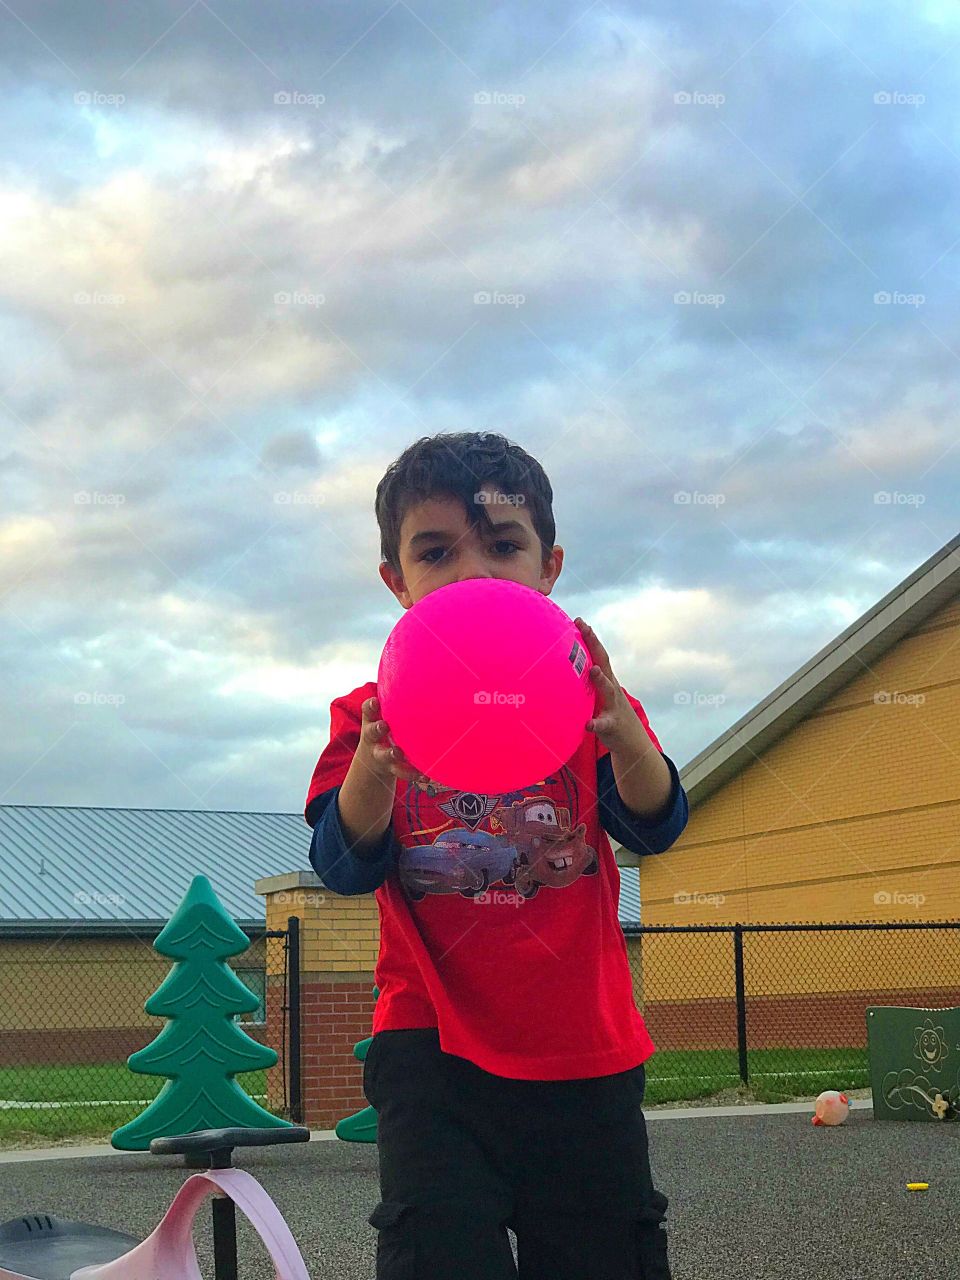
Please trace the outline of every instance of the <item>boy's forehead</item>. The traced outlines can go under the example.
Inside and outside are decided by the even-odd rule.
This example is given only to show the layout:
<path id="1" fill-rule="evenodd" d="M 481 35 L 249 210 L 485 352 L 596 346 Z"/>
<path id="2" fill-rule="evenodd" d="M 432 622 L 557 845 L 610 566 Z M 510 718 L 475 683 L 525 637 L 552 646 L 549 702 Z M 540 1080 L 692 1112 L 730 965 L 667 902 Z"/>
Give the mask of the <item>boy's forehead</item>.
<path id="1" fill-rule="evenodd" d="M 467 512 L 462 501 L 454 495 L 436 495 L 409 506 L 401 522 L 400 539 L 404 547 L 414 535 L 423 531 L 448 529 L 462 532 L 477 519 L 480 510 Z M 520 521 L 529 531 L 534 532 L 531 518 L 525 506 L 518 502 L 485 503 L 488 514 L 492 522 Z M 488 483 L 477 487 L 491 496 L 501 492 L 496 486 Z"/>

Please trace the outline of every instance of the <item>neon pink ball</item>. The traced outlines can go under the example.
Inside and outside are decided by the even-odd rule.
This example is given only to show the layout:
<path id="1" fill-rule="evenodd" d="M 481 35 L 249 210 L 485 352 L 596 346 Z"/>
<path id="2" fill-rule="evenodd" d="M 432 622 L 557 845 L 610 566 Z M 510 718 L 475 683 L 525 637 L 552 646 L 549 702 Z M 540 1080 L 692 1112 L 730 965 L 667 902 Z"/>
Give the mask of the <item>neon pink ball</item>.
<path id="1" fill-rule="evenodd" d="M 595 711 L 595 696 L 589 673 L 592 663 L 579 629 L 563 610 L 541 592 L 510 580 L 479 578 L 449 584 L 429 593 L 404 613 L 387 639 L 378 668 L 377 695 L 393 740 L 413 766 L 441 785 L 476 793 L 503 794 L 538 782 L 573 756 Z"/>

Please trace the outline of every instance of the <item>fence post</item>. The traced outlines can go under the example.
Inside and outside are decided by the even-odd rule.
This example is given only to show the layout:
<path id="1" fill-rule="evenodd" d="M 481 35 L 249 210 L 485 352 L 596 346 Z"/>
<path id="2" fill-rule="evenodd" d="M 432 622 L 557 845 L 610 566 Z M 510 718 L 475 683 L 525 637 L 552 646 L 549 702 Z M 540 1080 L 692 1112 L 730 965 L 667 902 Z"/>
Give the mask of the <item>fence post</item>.
<path id="1" fill-rule="evenodd" d="M 289 1048 L 290 1062 L 289 1068 L 290 1114 L 294 1123 L 301 1124 L 303 1120 L 303 1108 L 301 1062 L 301 996 L 300 985 L 301 971 L 300 918 L 294 915 L 288 918 L 288 985 Z"/>
<path id="2" fill-rule="evenodd" d="M 738 923 L 734 927 L 734 941 L 738 1048 L 740 1077 L 744 1084 L 749 1083 L 749 1075 L 747 1049 L 746 1012 L 744 974 L 743 945 L 743 925 Z"/>

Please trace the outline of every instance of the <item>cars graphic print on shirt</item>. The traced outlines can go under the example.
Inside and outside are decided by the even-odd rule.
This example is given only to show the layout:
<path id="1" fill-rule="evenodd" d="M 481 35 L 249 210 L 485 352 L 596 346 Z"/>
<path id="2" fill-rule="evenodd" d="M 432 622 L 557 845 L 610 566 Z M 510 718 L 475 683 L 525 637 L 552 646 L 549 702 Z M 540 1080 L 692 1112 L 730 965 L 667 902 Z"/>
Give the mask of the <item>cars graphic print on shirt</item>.
<path id="1" fill-rule="evenodd" d="M 523 900 L 533 898 L 543 887 L 562 888 L 599 870 L 597 852 L 585 842 L 586 823 L 571 828 L 569 807 L 557 805 L 549 796 L 514 793 L 501 797 L 478 796 L 474 793 L 457 792 L 436 806 L 452 819 L 471 823 L 442 831 L 431 843 L 403 845 L 398 856 L 397 871 L 407 897 L 419 902 L 428 894 L 460 894 L 471 899 L 483 893 L 492 885 L 498 883 L 513 887 Z M 491 831 L 476 829 L 484 818 L 490 821 Z M 435 784 L 430 789 L 435 796 L 439 790 Z"/>

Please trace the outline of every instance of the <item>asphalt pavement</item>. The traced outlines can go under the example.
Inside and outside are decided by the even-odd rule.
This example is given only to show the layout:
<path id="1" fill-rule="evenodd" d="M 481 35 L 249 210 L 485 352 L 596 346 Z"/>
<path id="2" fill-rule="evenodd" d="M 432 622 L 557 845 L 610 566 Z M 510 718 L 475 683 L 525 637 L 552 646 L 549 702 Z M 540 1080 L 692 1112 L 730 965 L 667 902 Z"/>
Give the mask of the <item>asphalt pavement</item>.
<path id="1" fill-rule="evenodd" d="M 825 1280 L 943 1280 L 959 1276 L 957 1205 L 960 1200 L 960 1123 L 874 1122 L 870 1108 L 852 1109 L 845 1125 L 829 1128 L 813 1127 L 808 1108 L 793 1111 L 768 1108 L 762 1114 L 646 1113 L 655 1185 L 669 1197 L 667 1215 L 673 1280 L 794 1280 L 801 1276 Z M 301 1248 L 310 1276 L 322 1280 L 373 1280 L 376 1233 L 366 1220 L 378 1198 L 376 1146 L 318 1139 L 302 1145 L 234 1151 L 235 1163 L 258 1178 L 279 1206 Z M 58 1153 L 58 1159 L 0 1159 L 0 1222 L 27 1212 L 47 1211 L 144 1236 L 156 1225 L 186 1174 L 179 1158 L 106 1150 L 88 1157 Z M 242 1214 L 237 1215 L 242 1280 L 273 1280 L 265 1250 Z M 213 1277 L 209 1202 L 201 1208 L 195 1235 L 203 1275 Z M 906 1182 L 929 1182 L 927 1191 L 908 1192 Z"/>

